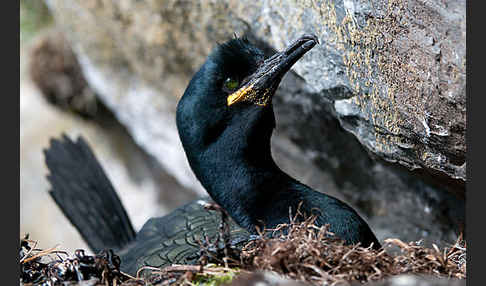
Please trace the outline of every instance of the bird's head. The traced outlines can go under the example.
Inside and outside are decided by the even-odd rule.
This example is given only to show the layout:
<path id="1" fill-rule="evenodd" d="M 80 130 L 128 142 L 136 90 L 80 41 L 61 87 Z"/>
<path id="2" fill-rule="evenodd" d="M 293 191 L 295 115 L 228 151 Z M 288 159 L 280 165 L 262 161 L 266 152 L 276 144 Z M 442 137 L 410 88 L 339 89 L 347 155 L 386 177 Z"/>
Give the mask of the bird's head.
<path id="1" fill-rule="evenodd" d="M 263 136 L 268 133 L 270 137 L 275 124 L 272 106 L 272 98 L 283 77 L 293 65 L 298 60 L 318 42 L 317 37 L 313 35 L 303 35 L 291 44 L 283 51 L 265 59 L 263 52 L 244 38 L 235 38 L 217 46 L 197 73 L 193 77 L 178 105 L 177 112 L 177 124 L 181 140 L 187 153 L 189 149 L 205 148 L 224 137 L 227 145 L 230 141 L 246 143 L 256 132 Z"/>

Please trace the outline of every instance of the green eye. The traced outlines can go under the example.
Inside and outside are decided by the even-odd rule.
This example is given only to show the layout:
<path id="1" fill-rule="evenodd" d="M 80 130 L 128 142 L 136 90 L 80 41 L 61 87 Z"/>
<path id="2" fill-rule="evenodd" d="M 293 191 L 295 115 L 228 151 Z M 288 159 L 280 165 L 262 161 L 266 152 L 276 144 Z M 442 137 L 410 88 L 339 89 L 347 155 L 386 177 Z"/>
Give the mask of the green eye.
<path id="1" fill-rule="evenodd" d="M 226 89 L 231 91 L 237 89 L 239 86 L 239 81 L 235 79 L 231 78 L 227 78 L 224 83 L 224 86 Z"/>

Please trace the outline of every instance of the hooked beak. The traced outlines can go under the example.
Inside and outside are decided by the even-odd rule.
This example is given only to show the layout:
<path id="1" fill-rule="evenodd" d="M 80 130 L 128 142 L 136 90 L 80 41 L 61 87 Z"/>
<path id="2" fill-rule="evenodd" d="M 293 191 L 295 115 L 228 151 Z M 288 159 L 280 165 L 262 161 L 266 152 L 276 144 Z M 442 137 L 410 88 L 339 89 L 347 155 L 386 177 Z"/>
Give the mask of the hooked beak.
<path id="1" fill-rule="evenodd" d="M 283 77 L 290 69 L 303 55 L 314 47 L 318 42 L 318 38 L 314 35 L 305 34 L 288 46 L 283 52 L 277 53 L 264 61 L 252 75 L 247 78 L 242 86 L 235 92 L 228 96 L 227 101 L 227 105 L 230 106 L 238 102 L 250 102 L 262 106 L 266 106 L 271 100 L 275 92 Z"/>

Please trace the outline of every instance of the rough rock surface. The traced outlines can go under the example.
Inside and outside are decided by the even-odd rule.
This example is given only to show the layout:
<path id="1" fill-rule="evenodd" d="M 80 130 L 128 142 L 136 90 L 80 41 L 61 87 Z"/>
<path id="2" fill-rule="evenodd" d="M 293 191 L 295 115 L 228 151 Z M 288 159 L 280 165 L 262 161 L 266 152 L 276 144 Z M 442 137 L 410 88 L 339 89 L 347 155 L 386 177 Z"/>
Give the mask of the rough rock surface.
<path id="1" fill-rule="evenodd" d="M 153 156 L 184 186 L 202 193 L 203 189 L 195 179 L 187 164 L 175 129 L 174 114 L 176 103 L 192 75 L 215 45 L 237 34 L 247 34 L 269 50 L 280 49 L 302 33 L 315 33 L 322 42 L 295 65 L 293 73 L 286 77 L 275 99 L 277 118 L 277 135 L 273 143 L 276 159 L 284 169 L 315 188 L 338 196 L 354 205 L 367 217 L 380 238 L 393 235 L 405 240 L 424 238 L 438 242 L 453 242 L 463 220 L 466 175 L 465 38 L 465 1 L 374 0 L 312 1 L 143 1 L 47 0 L 49 7 L 74 48 L 89 83 L 127 128 L 137 143 Z"/>

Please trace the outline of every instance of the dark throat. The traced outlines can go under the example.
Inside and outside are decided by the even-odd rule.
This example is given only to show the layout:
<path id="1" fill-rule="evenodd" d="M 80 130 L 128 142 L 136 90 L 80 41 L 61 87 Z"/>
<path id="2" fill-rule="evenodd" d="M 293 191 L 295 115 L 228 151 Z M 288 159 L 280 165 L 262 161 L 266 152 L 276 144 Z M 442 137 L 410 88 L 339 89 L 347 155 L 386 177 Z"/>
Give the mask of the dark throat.
<path id="1" fill-rule="evenodd" d="M 255 225 L 258 225 L 261 218 L 265 217 L 264 211 L 272 201 L 279 198 L 279 190 L 287 189 L 287 184 L 292 180 L 276 164 L 272 158 L 270 145 L 271 137 L 275 124 L 275 120 L 271 106 L 264 107 L 256 106 L 236 113 L 242 116 L 235 116 L 227 124 L 225 129 L 200 152 L 190 152 L 189 161 L 197 177 L 213 199 L 226 210 L 233 219 L 241 226 L 254 233 Z"/>

